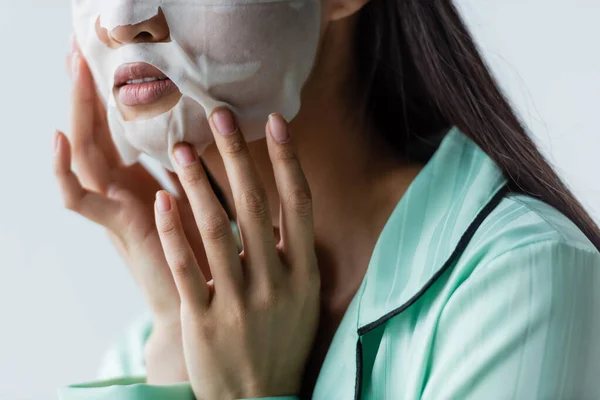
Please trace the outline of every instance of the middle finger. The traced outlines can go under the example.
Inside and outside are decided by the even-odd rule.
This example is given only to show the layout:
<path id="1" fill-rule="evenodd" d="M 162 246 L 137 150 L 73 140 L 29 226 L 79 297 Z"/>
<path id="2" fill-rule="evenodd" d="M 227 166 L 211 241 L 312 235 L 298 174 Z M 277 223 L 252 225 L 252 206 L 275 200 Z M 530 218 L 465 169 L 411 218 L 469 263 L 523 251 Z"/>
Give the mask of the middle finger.
<path id="1" fill-rule="evenodd" d="M 272 280 L 277 279 L 279 263 L 268 201 L 266 193 L 249 152 L 246 141 L 231 112 L 225 108 L 219 108 L 213 112 L 210 118 L 210 125 L 215 137 L 217 146 L 222 157 L 234 199 L 235 206 L 244 249 L 244 255 L 252 266 L 250 272 L 258 275 L 259 280 L 265 279 Z"/>

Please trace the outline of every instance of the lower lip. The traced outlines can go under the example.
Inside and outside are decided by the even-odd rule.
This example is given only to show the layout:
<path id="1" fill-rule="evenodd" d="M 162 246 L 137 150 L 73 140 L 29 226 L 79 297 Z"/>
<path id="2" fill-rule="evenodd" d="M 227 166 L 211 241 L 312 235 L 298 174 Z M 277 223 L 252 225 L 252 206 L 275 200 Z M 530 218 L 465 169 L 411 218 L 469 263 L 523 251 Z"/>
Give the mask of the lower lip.
<path id="1" fill-rule="evenodd" d="M 177 91 L 177 87 L 171 80 L 167 79 L 168 80 L 161 80 L 136 84 L 125 85 L 119 88 L 118 89 L 118 97 L 121 103 L 126 106 L 149 105 L 172 93 Z"/>

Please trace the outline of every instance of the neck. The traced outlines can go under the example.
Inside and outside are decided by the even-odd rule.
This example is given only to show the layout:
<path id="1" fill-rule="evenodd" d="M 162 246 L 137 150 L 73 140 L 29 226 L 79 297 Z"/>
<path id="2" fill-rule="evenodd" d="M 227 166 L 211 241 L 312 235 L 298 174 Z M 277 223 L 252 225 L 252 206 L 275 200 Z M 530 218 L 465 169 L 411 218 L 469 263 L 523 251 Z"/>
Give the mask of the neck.
<path id="1" fill-rule="evenodd" d="M 378 141 L 379 135 L 366 129 L 360 129 L 361 125 L 348 118 L 349 113 L 342 107 L 336 108 L 322 104 L 314 107 L 314 115 L 304 117 L 298 121 L 296 129 L 292 125 L 292 132 L 298 144 L 299 156 L 313 194 L 317 254 L 322 277 L 323 301 L 334 311 L 339 308 L 344 309 L 364 277 L 375 244 L 387 220 L 400 199 L 420 169 L 416 166 L 403 164 L 397 155 L 389 153 L 386 146 Z"/>
<path id="2" fill-rule="evenodd" d="M 321 96 L 321 102 L 313 102 L 291 123 L 291 131 L 297 147 L 300 160 L 311 189 L 313 200 L 316 251 L 321 271 L 323 304 L 333 312 L 344 310 L 360 284 L 365 273 L 375 244 L 388 218 L 409 185 L 420 170 L 421 166 L 403 164 L 374 139 L 376 135 L 363 129 L 346 117 L 347 113 L 342 107 L 332 107 L 336 102 Z M 251 154 L 268 195 L 274 227 L 279 227 L 279 198 L 265 140 L 249 143 Z M 230 209 L 235 209 L 224 168 L 217 149 L 213 145 L 202 156 L 223 191 Z"/>

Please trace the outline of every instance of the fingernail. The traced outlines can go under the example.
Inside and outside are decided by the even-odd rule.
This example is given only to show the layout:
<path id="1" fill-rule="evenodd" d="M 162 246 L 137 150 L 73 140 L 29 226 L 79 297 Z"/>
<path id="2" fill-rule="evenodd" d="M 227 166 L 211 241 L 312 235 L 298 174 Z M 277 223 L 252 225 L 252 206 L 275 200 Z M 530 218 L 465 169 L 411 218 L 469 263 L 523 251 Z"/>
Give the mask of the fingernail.
<path id="1" fill-rule="evenodd" d="M 233 116 L 229 110 L 225 109 L 219 109 L 213 113 L 212 118 L 214 124 L 220 134 L 225 135 L 231 134 L 235 132 L 237 128 Z"/>
<path id="2" fill-rule="evenodd" d="M 287 124 L 284 119 L 280 115 L 276 114 L 270 114 L 269 117 L 269 129 L 275 141 L 279 143 L 283 143 L 287 142 L 290 138 L 289 131 Z"/>
<path id="3" fill-rule="evenodd" d="M 190 165 L 196 162 L 197 158 L 196 154 L 189 145 L 185 144 L 176 146 L 174 153 L 176 160 L 180 166 L 185 167 Z"/>
<path id="4" fill-rule="evenodd" d="M 59 131 L 57 130 L 55 130 L 53 142 L 53 145 L 55 154 L 58 152 L 60 143 L 60 138 Z"/>
<path id="5" fill-rule="evenodd" d="M 156 195 L 156 204 L 158 211 L 160 214 L 164 214 L 168 213 L 171 209 L 171 202 L 170 197 L 167 193 L 163 191 L 159 191 Z"/>
<path id="6" fill-rule="evenodd" d="M 80 61 L 81 57 L 77 51 L 73 53 L 71 62 L 72 72 L 72 77 L 73 81 L 77 81 L 78 76 L 80 67 Z"/>

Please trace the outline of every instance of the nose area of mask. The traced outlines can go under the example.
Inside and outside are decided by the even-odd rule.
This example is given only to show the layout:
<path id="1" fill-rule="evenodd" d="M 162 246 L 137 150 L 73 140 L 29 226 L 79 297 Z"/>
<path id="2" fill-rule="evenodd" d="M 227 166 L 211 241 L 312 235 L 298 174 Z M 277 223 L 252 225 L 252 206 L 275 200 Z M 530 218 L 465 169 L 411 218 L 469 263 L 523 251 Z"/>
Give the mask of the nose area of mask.
<path id="1" fill-rule="evenodd" d="M 278 112 L 291 121 L 299 111 L 302 88 L 309 76 L 315 60 L 320 31 L 320 0 L 73 0 L 75 33 L 83 54 L 88 61 L 100 93 L 107 106 L 107 115 L 113 139 L 126 162 L 135 162 L 139 153 L 145 153 L 158 160 L 167 168 L 172 170 L 171 149 L 180 141 L 191 143 L 200 154 L 214 139 L 206 119 L 216 107 L 225 106 L 233 111 L 247 140 L 258 140 L 265 136 L 264 125 L 270 112 Z M 120 104 L 115 95 L 115 70 L 127 63 L 147 63 L 161 71 L 176 85 L 181 94 L 181 100 L 170 110 L 151 117 L 125 119 L 119 110 Z M 158 43 L 140 40 L 110 48 L 98 38 L 95 27 L 97 22 L 109 32 L 121 27 L 143 24 L 156 16 L 163 12 L 170 31 L 170 41 Z"/>
<path id="2" fill-rule="evenodd" d="M 98 12 L 100 19 L 100 25 L 104 28 L 110 31 L 120 26 L 133 25 L 149 20 L 157 15 L 162 2 L 157 0 L 146 0 L 142 1 L 130 0 L 96 0 L 95 3 L 98 3 Z"/>

